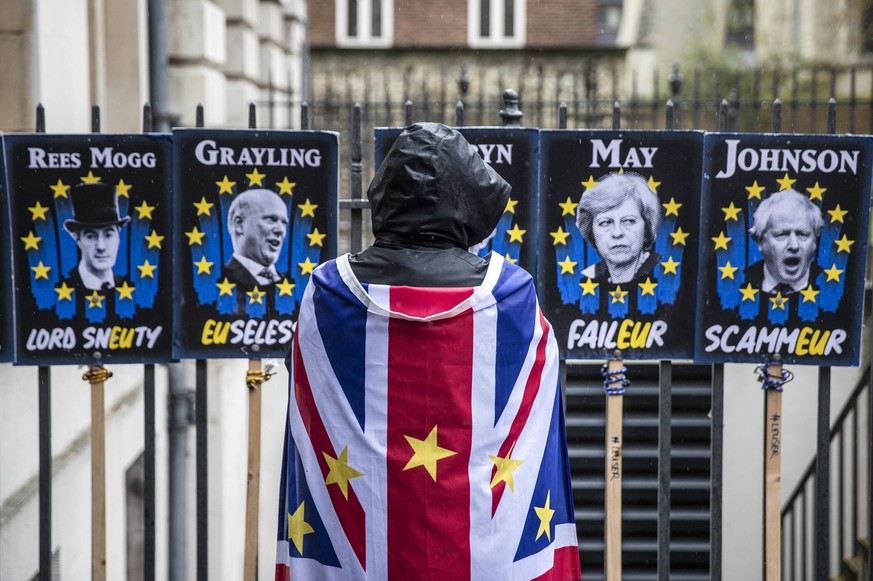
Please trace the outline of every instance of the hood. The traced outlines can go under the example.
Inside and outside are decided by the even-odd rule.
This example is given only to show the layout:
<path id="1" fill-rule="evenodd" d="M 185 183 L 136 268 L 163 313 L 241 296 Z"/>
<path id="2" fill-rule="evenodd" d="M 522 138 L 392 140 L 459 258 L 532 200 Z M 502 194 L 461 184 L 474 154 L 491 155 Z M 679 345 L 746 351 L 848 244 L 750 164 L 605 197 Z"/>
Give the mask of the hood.
<path id="1" fill-rule="evenodd" d="M 374 176 L 367 193 L 371 208 L 373 234 L 378 239 L 446 243 L 466 249 L 480 242 L 493 231 L 504 211 L 512 187 L 482 160 L 477 150 L 457 131 L 439 123 L 418 123 L 408 127 L 399 135 Z"/>

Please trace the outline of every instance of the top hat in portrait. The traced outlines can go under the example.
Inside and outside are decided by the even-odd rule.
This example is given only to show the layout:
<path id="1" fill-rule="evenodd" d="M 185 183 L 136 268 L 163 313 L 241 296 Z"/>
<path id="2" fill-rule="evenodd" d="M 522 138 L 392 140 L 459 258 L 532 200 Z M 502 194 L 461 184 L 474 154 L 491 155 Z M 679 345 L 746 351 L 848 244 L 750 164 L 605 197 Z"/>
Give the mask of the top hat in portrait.
<path id="1" fill-rule="evenodd" d="M 130 216 L 119 216 L 118 196 L 115 187 L 111 185 L 98 182 L 75 185 L 70 191 L 73 214 L 73 218 L 64 221 L 64 228 L 71 233 L 87 228 L 101 228 L 116 225 L 120 227 L 130 222 Z"/>

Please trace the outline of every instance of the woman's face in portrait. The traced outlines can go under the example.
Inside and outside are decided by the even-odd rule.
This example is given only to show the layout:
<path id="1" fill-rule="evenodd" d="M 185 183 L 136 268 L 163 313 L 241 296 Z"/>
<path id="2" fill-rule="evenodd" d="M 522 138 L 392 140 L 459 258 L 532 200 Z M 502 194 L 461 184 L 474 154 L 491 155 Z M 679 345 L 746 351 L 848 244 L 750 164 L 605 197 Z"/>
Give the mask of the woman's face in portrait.
<path id="1" fill-rule="evenodd" d="M 645 236 L 645 222 L 640 212 L 639 205 L 634 199 L 627 199 L 621 204 L 613 208 L 600 213 L 593 219 L 593 235 L 597 251 L 608 266 L 629 264 L 637 260 L 642 253 Z"/>

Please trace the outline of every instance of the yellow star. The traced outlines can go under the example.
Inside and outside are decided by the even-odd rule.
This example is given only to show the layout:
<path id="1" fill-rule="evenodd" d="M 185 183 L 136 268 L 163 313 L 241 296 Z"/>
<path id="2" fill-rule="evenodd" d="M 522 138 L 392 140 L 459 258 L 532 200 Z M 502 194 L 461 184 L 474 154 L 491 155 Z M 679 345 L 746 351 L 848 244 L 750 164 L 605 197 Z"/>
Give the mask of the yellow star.
<path id="1" fill-rule="evenodd" d="M 148 242 L 148 249 L 155 248 L 161 249 L 161 243 L 165 236 L 158 235 L 154 230 L 149 234 L 143 238 Z"/>
<path id="2" fill-rule="evenodd" d="M 422 440 L 405 435 L 404 437 L 412 448 L 414 452 L 412 456 L 404 468 L 404 471 L 423 465 L 435 483 L 437 479 L 437 465 L 438 461 L 456 454 L 456 452 L 438 446 L 437 439 L 437 426 L 435 425 L 426 438 Z"/>
<path id="3" fill-rule="evenodd" d="M 641 296 L 649 295 L 653 296 L 655 295 L 654 290 L 659 284 L 652 282 L 648 276 L 645 282 L 638 285 L 641 290 Z"/>
<path id="4" fill-rule="evenodd" d="M 725 222 L 731 220 L 738 221 L 738 215 L 741 209 L 734 206 L 732 201 L 729 206 L 721 209 L 725 215 Z"/>
<path id="5" fill-rule="evenodd" d="M 677 268 L 680 264 L 680 262 L 673 261 L 672 257 L 668 257 L 668 261 L 660 263 L 663 268 L 665 274 L 671 274 L 678 275 Z"/>
<path id="6" fill-rule="evenodd" d="M 38 250 L 40 240 L 42 240 L 41 237 L 36 236 L 33 231 L 30 231 L 26 237 L 19 238 L 24 242 L 25 246 L 24 250 L 26 251 L 31 249 Z"/>
<path id="7" fill-rule="evenodd" d="M 91 295 L 85 297 L 88 302 L 88 308 L 103 308 L 103 301 L 105 297 L 94 290 Z"/>
<path id="8" fill-rule="evenodd" d="M 299 209 L 301 210 L 301 217 L 304 217 L 308 215 L 314 218 L 314 211 L 318 206 L 310 202 L 308 197 L 303 204 L 299 205 Z"/>
<path id="9" fill-rule="evenodd" d="M 41 220 L 45 221 L 45 216 L 49 208 L 43 206 L 38 202 L 33 206 L 28 208 L 32 215 L 32 220 L 34 221 Z"/>
<path id="10" fill-rule="evenodd" d="M 740 288 L 740 292 L 741 292 L 743 296 L 742 301 L 751 301 L 755 300 L 756 295 L 760 290 L 755 288 L 749 282 L 746 287 Z"/>
<path id="11" fill-rule="evenodd" d="M 205 215 L 208 216 L 211 214 L 211 209 L 214 205 L 214 203 L 208 202 L 204 196 L 202 196 L 200 201 L 192 204 L 197 210 L 197 216 Z"/>
<path id="12" fill-rule="evenodd" d="M 780 187 L 779 190 L 780 191 L 788 189 L 791 189 L 793 185 L 796 181 L 796 179 L 791 179 L 786 172 L 781 179 L 776 180 Z"/>
<path id="13" fill-rule="evenodd" d="M 263 185 L 263 179 L 266 174 L 260 173 L 258 169 L 254 168 L 252 172 L 245 174 L 249 181 L 249 186 L 256 185 Z"/>
<path id="14" fill-rule="evenodd" d="M 230 283 L 226 276 L 222 281 L 216 284 L 219 290 L 219 296 L 232 296 L 232 292 L 236 285 L 235 283 Z"/>
<path id="15" fill-rule="evenodd" d="M 717 268 L 721 271 L 721 280 L 728 279 L 734 279 L 734 275 L 738 268 L 731 265 L 730 261 L 728 261 L 725 266 Z"/>
<path id="16" fill-rule="evenodd" d="M 87 176 L 80 178 L 82 182 L 87 183 L 95 183 L 100 182 L 101 178 L 97 176 L 94 176 L 92 171 L 89 171 Z"/>
<path id="17" fill-rule="evenodd" d="M 253 303 L 264 304 L 263 300 L 266 294 L 259 289 L 256 284 L 251 291 L 247 291 L 246 294 L 249 298 L 249 304 L 255 304 Z"/>
<path id="18" fill-rule="evenodd" d="M 803 298 L 803 302 L 811 302 L 815 303 L 817 295 L 821 292 L 819 290 L 815 290 L 810 283 L 807 288 L 799 291 Z"/>
<path id="19" fill-rule="evenodd" d="M 812 188 L 806 188 L 810 195 L 810 200 L 819 199 L 817 200 L 823 201 L 822 194 L 828 190 L 819 186 L 819 182 L 817 180 L 815 184 Z"/>
<path id="20" fill-rule="evenodd" d="M 54 199 L 61 197 L 68 198 L 68 191 L 71 186 L 65 185 L 59 178 L 57 184 L 50 186 L 54 193 Z"/>
<path id="21" fill-rule="evenodd" d="M 839 204 L 832 210 L 828 210 L 827 213 L 831 215 L 830 223 L 839 222 L 844 223 L 843 217 L 848 212 L 841 209 Z"/>
<path id="22" fill-rule="evenodd" d="M 312 526 L 304 520 L 304 508 L 305 502 L 301 502 L 300 506 L 296 510 L 294 514 L 288 514 L 288 537 L 293 543 L 299 554 L 303 554 L 303 543 L 305 535 L 314 533 Z"/>
<path id="23" fill-rule="evenodd" d="M 847 239 L 846 235 L 844 234 L 841 239 L 835 241 L 838 248 L 837 252 L 843 252 L 850 253 L 850 245 L 854 244 L 854 240 Z"/>
<path id="24" fill-rule="evenodd" d="M 625 304 L 625 297 L 628 293 L 627 291 L 623 291 L 619 285 L 614 290 L 609 293 L 612 299 L 612 304 L 619 303 Z"/>
<path id="25" fill-rule="evenodd" d="M 154 278 L 154 272 L 158 265 L 151 265 L 147 259 L 146 259 L 142 265 L 138 265 L 137 268 L 140 274 L 140 278 Z"/>
<path id="26" fill-rule="evenodd" d="M 211 274 L 211 269 L 214 264 L 214 262 L 207 261 L 205 256 L 201 258 L 201 260 L 193 263 L 197 268 L 197 274 Z"/>
<path id="27" fill-rule="evenodd" d="M 715 244 L 714 248 L 715 250 L 722 249 L 728 250 L 727 244 L 733 239 L 726 236 L 722 230 L 719 235 L 719 236 L 711 238 Z"/>
<path id="28" fill-rule="evenodd" d="M 554 232 L 549 233 L 553 238 L 553 246 L 560 244 L 566 245 L 566 241 L 568 236 L 569 236 L 569 232 L 565 232 L 561 226 Z"/>
<path id="29" fill-rule="evenodd" d="M 283 278 L 282 282 L 276 283 L 276 287 L 279 291 L 279 296 L 292 296 L 292 291 L 296 285 L 288 281 L 287 277 Z"/>
<path id="30" fill-rule="evenodd" d="M 761 198 L 761 192 L 765 190 L 765 188 L 758 185 L 756 179 L 752 186 L 744 187 L 748 193 L 748 199 L 756 198 L 760 200 Z"/>
<path id="31" fill-rule="evenodd" d="M 329 467 L 329 472 L 325 480 L 325 485 L 337 484 L 346 500 L 348 500 L 348 481 L 354 478 L 364 476 L 364 474 L 356 470 L 348 465 L 348 447 L 347 445 L 336 459 L 326 452 L 322 452 L 323 456 Z"/>
<path id="32" fill-rule="evenodd" d="M 202 240 L 205 235 L 205 232 L 200 232 L 196 226 L 195 226 L 192 231 L 185 233 L 189 240 L 189 246 L 198 245 L 202 245 Z"/>
<path id="33" fill-rule="evenodd" d="M 678 210 L 684 205 L 676 202 L 674 197 L 671 197 L 670 201 L 661 205 L 665 208 L 665 216 L 673 215 L 678 217 Z"/>
<path id="34" fill-rule="evenodd" d="M 324 247 L 322 242 L 326 235 L 319 233 L 318 229 L 314 228 L 312 233 L 306 234 L 306 236 L 310 241 L 309 246 L 316 246 Z"/>
<path id="35" fill-rule="evenodd" d="M 788 301 L 788 298 L 781 295 L 781 292 L 777 292 L 776 296 L 769 299 L 771 303 L 771 310 L 782 309 L 780 310 L 785 310 L 785 305 Z"/>
<path id="36" fill-rule="evenodd" d="M 595 295 L 595 290 L 600 284 L 593 282 L 590 278 L 586 278 L 586 282 L 580 282 L 580 286 L 583 292 L 581 296 L 590 295 Z"/>
<path id="37" fill-rule="evenodd" d="M 311 274 L 317 265 L 317 263 L 309 261 L 311 260 L 307 256 L 304 262 L 298 264 L 301 270 L 301 275 Z"/>
<path id="38" fill-rule="evenodd" d="M 42 261 L 39 261 L 39 265 L 30 268 L 34 273 L 34 279 L 37 280 L 44 279 L 48 280 L 48 274 L 51 270 L 51 267 L 44 265 Z"/>
<path id="39" fill-rule="evenodd" d="M 236 185 L 236 181 L 230 181 L 228 177 L 224 175 L 222 181 L 215 182 L 219 189 L 219 194 L 233 194 L 232 188 Z"/>
<path id="40" fill-rule="evenodd" d="M 506 253 L 504 257 L 504 259 L 508 262 L 512 264 L 516 264 L 517 263 L 517 259 L 510 257 L 512 256 L 508 253 Z"/>
<path id="41" fill-rule="evenodd" d="M 133 208 L 138 212 L 140 220 L 149 219 L 153 219 L 152 212 L 155 208 L 155 206 L 149 206 L 144 200 L 140 206 Z"/>
<path id="42" fill-rule="evenodd" d="M 518 201 L 516 200 L 512 200 L 510 197 L 507 201 L 507 202 L 506 206 L 504 210 L 504 213 L 508 212 L 514 214 L 515 212 L 515 207 L 518 203 Z"/>
<path id="43" fill-rule="evenodd" d="M 577 203 L 573 202 L 569 196 L 568 196 L 565 202 L 557 204 L 562 208 L 562 216 L 569 215 L 573 216 L 575 214 Z"/>
<path id="44" fill-rule="evenodd" d="M 126 280 L 119 286 L 115 288 L 118 293 L 119 300 L 127 299 L 129 300 L 133 300 L 133 292 L 135 291 L 135 287 L 131 285 Z"/>
<path id="45" fill-rule="evenodd" d="M 292 192 L 293 188 L 296 184 L 296 182 L 290 182 L 286 175 L 281 182 L 276 182 L 276 184 L 279 188 L 279 195 L 286 194 L 292 197 L 293 193 Z"/>
<path id="46" fill-rule="evenodd" d="M 490 483 L 490 488 L 494 488 L 499 482 L 506 482 L 510 490 L 514 492 L 514 487 L 513 472 L 525 462 L 522 460 L 516 460 L 511 458 L 512 448 L 510 448 L 509 452 L 505 458 L 493 455 L 489 455 L 489 457 L 497 469 Z"/>
<path id="47" fill-rule="evenodd" d="M 118 183 L 115 188 L 117 192 L 120 197 L 125 197 L 129 198 L 129 191 L 132 186 L 125 183 L 123 179 L 120 179 Z"/>
<path id="48" fill-rule="evenodd" d="M 577 264 L 577 262 L 570 260 L 569 254 L 564 260 L 557 263 L 561 268 L 561 274 L 571 273 L 570 274 L 574 273 L 574 269 Z"/>
<path id="49" fill-rule="evenodd" d="M 523 243 L 522 237 L 526 232 L 526 230 L 519 229 L 518 224 L 514 224 L 512 229 L 506 231 L 509 236 L 509 242 L 518 241 L 516 242 Z"/>
<path id="50" fill-rule="evenodd" d="M 650 176 L 648 180 L 648 185 L 652 191 L 652 192 L 657 193 L 657 187 L 662 183 L 660 182 L 655 182 L 653 176 Z"/>
<path id="51" fill-rule="evenodd" d="M 594 179 L 592 175 L 590 175 L 588 179 L 588 180 L 581 182 L 581 186 L 582 184 L 586 189 L 586 191 L 590 189 L 595 186 L 598 182 Z"/>
<path id="52" fill-rule="evenodd" d="M 550 508 L 550 491 L 548 491 L 544 507 L 540 507 L 534 506 L 535 512 L 540 522 L 535 540 L 537 540 L 544 534 L 546 534 L 548 540 L 551 541 L 551 528 L 550 523 L 555 511 Z"/>
<path id="53" fill-rule="evenodd" d="M 686 246 L 686 242 L 685 241 L 689 234 L 682 231 L 681 227 L 678 227 L 676 232 L 670 233 L 670 236 L 673 240 L 673 246 L 680 245 Z"/>
<path id="54" fill-rule="evenodd" d="M 58 295 L 58 302 L 65 300 L 72 300 L 72 293 L 74 292 L 74 288 L 66 285 L 66 282 L 62 282 L 59 287 L 55 287 L 55 291 Z"/>
<path id="55" fill-rule="evenodd" d="M 831 268 L 823 271 L 827 276 L 826 282 L 832 282 L 830 281 L 840 282 L 840 275 L 845 271 L 843 270 L 837 269 L 834 263 Z"/>

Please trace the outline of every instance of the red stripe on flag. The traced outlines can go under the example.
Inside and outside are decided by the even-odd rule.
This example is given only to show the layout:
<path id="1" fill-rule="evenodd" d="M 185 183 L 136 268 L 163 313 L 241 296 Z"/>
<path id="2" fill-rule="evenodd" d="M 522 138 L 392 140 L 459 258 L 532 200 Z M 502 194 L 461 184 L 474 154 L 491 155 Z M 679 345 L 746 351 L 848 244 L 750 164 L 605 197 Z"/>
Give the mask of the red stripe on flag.
<path id="1" fill-rule="evenodd" d="M 539 319 L 542 335 L 537 345 L 535 359 L 527 379 L 520 405 L 506 438 L 500 448 L 497 457 L 506 458 L 519 436 L 529 417 L 532 406 L 541 385 L 541 379 L 546 357 L 545 353 L 547 344 L 549 325 L 542 313 L 538 308 Z M 507 484 L 502 480 L 492 488 L 492 518 L 495 514 Z M 492 482 L 497 470 L 496 464 L 492 469 Z"/>
<path id="2" fill-rule="evenodd" d="M 340 454 L 334 449 L 316 405 L 297 341 L 295 337 L 294 344 L 294 373 L 295 395 L 297 406 L 325 480 L 330 470 L 322 452 L 326 452 L 336 459 Z M 344 497 L 338 485 L 329 485 L 327 489 L 338 518 L 351 546 L 358 558 L 362 568 L 366 571 L 366 516 L 362 506 L 354 491 L 352 482 L 348 482 L 348 500 Z"/>
<path id="3" fill-rule="evenodd" d="M 388 514 L 387 525 L 388 547 L 388 578 L 397 581 L 419 579 L 463 581 L 470 578 L 470 489 L 468 469 L 471 444 L 472 407 L 473 315 L 469 310 L 457 316 L 425 323 L 391 319 L 389 323 L 388 356 L 388 427 L 387 442 Z M 469 296 L 473 289 L 420 289 L 392 286 L 390 304 L 393 311 L 402 310 L 406 313 L 436 313 L 449 310 Z M 404 470 L 415 453 L 405 435 L 420 441 L 426 441 L 435 426 L 437 447 L 455 453 L 429 463 L 435 470 L 436 482 L 423 464 Z M 437 450 L 437 457 L 447 453 Z"/>
<path id="4" fill-rule="evenodd" d="M 553 559 L 553 567 L 547 571 L 531 581 L 578 581 L 582 579 L 579 561 L 579 549 L 575 546 L 568 546 L 555 549 Z"/>
<path id="5" fill-rule="evenodd" d="M 277 564 L 275 574 L 275 581 L 290 581 L 290 570 L 288 566 L 284 564 Z"/>

